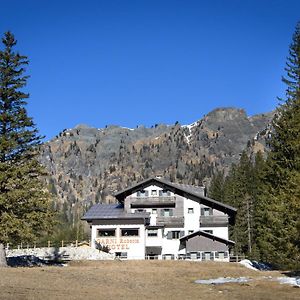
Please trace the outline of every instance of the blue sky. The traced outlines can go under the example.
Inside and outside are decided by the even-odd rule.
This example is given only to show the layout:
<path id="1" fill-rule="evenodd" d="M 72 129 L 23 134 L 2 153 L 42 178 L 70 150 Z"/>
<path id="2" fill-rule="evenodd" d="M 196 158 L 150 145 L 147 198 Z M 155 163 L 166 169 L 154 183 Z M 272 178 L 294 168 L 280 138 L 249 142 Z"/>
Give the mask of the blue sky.
<path id="1" fill-rule="evenodd" d="M 216 107 L 232 106 L 243 108 L 251 115 L 272 110 L 278 103 L 276 97 L 284 94 L 285 87 L 281 82 L 288 49 L 296 24 L 300 19 L 300 1 L 296 0 L 206 0 L 173 1 L 163 0 L 114 0 L 82 1 L 0 0 L 1 8 L 0 33 L 11 30 L 17 39 L 19 53 L 29 56 L 30 64 L 27 69 L 30 77 L 27 88 L 31 96 L 28 102 L 28 111 L 47 140 L 64 129 L 83 123 L 99 128 L 111 123 L 132 128 L 142 124 L 150 126 L 156 123 L 174 124 L 177 120 L 182 124 L 187 124 L 199 119 Z"/>

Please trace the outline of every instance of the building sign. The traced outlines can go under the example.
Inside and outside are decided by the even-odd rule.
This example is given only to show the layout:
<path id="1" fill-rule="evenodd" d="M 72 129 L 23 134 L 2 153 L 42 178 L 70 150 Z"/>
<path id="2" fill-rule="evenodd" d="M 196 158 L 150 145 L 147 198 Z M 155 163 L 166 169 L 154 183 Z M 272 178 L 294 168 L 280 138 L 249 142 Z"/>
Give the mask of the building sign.
<path id="1" fill-rule="evenodd" d="M 95 240 L 100 244 L 108 246 L 111 250 L 128 250 L 130 245 L 130 244 L 134 244 L 139 243 L 139 239 L 135 238 L 99 238 Z"/>

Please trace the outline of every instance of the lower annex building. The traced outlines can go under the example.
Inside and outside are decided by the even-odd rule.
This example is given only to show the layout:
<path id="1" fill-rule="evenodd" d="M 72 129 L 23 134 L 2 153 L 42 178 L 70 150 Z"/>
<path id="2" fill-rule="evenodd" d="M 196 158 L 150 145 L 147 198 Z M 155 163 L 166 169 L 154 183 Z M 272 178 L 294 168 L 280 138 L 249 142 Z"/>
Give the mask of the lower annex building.
<path id="1" fill-rule="evenodd" d="M 82 218 L 90 224 L 92 248 L 98 245 L 106 246 L 118 257 L 132 259 L 188 259 L 229 261 L 229 251 L 234 242 L 228 239 L 228 224 L 234 225 L 236 209 L 205 196 L 203 187 L 193 186 L 169 182 L 160 178 L 150 178 L 115 194 L 118 204 L 97 204 L 90 208 Z"/>

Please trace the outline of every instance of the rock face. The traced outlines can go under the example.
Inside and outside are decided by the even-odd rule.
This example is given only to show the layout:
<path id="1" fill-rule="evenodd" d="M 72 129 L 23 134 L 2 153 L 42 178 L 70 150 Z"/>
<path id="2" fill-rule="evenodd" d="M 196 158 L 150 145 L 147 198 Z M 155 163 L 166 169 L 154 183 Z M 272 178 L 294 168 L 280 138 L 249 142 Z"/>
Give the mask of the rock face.
<path id="1" fill-rule="evenodd" d="M 172 181 L 198 185 L 207 184 L 215 170 L 220 169 L 228 170 L 231 164 L 237 162 L 242 151 L 246 149 L 250 153 L 265 150 L 270 127 L 270 123 L 274 113 L 269 113 L 248 117 L 243 109 L 232 108 L 219 108 L 214 110 L 195 123 L 182 126 L 177 123 L 171 126 L 157 124 L 149 129 L 142 126 L 132 129 L 112 125 L 102 129 L 92 128 L 86 125 L 79 125 L 72 129 L 65 130 L 53 139 L 43 145 L 41 149 L 41 161 L 49 171 L 49 185 L 53 193 L 57 195 L 57 206 L 71 219 L 81 215 L 91 204 L 99 202 L 114 202 L 112 194 L 127 186 L 151 176 L 161 176 Z"/>

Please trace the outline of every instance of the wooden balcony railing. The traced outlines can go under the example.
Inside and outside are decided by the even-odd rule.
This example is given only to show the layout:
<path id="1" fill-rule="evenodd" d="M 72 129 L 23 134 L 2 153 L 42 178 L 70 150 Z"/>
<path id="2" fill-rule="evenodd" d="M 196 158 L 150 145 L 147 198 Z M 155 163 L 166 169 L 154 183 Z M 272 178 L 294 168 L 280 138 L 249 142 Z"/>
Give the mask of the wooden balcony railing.
<path id="1" fill-rule="evenodd" d="M 158 216 L 156 219 L 156 225 L 162 225 L 172 227 L 184 227 L 184 217 L 170 216 L 169 217 L 163 216 Z"/>
<path id="2" fill-rule="evenodd" d="M 223 225 L 227 225 L 228 223 L 228 216 L 216 216 L 210 215 L 212 216 L 200 216 L 200 226 L 208 226 Z"/>
<path id="3" fill-rule="evenodd" d="M 174 207 L 176 202 L 176 197 L 174 196 L 170 196 L 166 197 L 141 197 L 131 198 L 131 204 L 130 202 L 131 208 L 148 207 Z"/>

